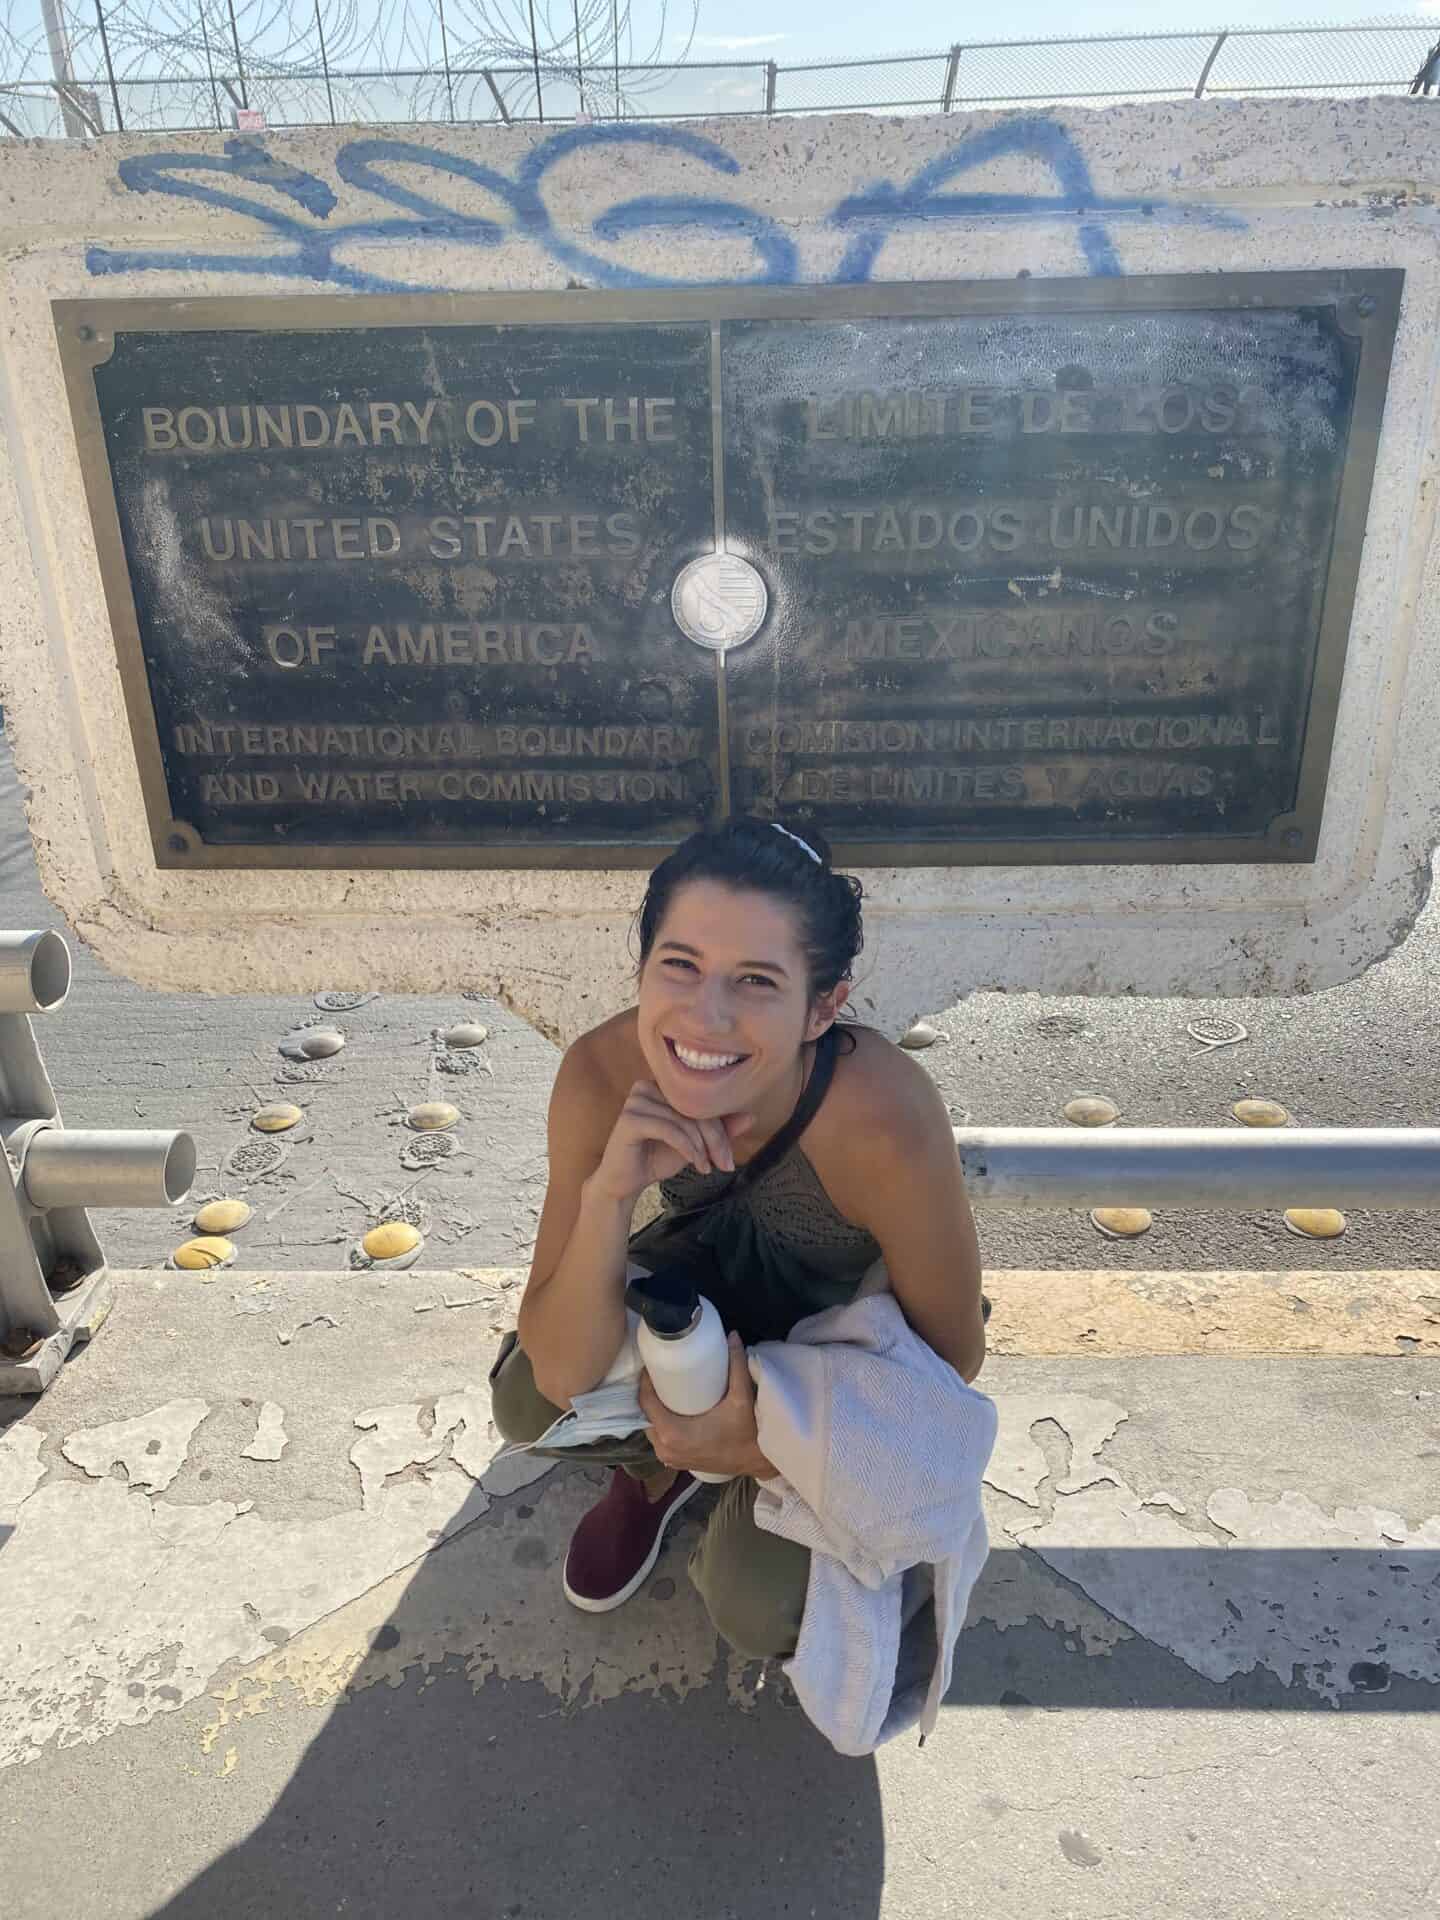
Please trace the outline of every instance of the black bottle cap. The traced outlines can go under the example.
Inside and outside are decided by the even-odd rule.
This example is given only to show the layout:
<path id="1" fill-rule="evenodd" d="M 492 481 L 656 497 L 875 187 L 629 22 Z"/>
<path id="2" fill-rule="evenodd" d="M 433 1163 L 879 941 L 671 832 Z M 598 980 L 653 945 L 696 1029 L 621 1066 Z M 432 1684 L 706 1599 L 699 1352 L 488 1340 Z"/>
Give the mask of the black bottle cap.
<path id="1" fill-rule="evenodd" d="M 638 1277 L 628 1285 L 625 1296 L 627 1305 L 641 1316 L 653 1332 L 663 1338 L 674 1338 L 689 1332 L 699 1309 L 699 1295 L 686 1269 L 680 1266 L 662 1267 L 648 1276 Z"/>

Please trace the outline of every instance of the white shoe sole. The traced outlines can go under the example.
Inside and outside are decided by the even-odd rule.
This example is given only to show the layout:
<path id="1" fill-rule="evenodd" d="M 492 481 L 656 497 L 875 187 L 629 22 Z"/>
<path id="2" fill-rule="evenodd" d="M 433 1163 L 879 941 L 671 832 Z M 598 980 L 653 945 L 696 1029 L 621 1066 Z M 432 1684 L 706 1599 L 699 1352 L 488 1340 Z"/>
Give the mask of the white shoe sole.
<path id="1" fill-rule="evenodd" d="M 615 1594 L 599 1600 L 579 1595 L 572 1590 L 566 1574 L 562 1570 L 562 1587 L 566 1600 L 578 1610 L 593 1614 L 601 1614 L 618 1609 L 636 1593 L 650 1575 L 660 1555 L 670 1523 L 692 1498 L 702 1490 L 702 1482 L 695 1481 L 672 1504 L 664 1517 L 648 1556 L 629 1582 Z"/>

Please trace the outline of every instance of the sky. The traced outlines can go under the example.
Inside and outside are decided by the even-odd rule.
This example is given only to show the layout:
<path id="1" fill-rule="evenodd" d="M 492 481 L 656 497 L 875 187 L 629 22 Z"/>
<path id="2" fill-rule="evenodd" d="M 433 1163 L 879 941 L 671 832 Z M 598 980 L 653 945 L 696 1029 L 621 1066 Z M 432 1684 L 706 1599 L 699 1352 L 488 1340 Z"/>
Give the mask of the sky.
<path id="1" fill-rule="evenodd" d="M 755 59 L 788 62 L 870 56 L 947 46 L 955 42 L 1206 28 L 1328 24 L 1435 17 L 1440 38 L 1440 0 L 1418 0 L 1394 10 L 1354 4 L 1354 0 L 1172 0 L 1008 0 L 1004 8 L 936 4 L 936 0 L 887 0 L 884 6 L 858 0 L 701 0 L 699 25 L 692 60 Z"/>

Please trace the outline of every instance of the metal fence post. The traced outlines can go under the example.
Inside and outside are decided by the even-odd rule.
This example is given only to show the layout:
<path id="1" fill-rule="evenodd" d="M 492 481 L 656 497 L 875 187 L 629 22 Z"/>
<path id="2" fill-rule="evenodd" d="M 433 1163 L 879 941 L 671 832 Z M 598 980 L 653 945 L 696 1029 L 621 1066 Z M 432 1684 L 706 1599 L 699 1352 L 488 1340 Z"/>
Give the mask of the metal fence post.
<path id="1" fill-rule="evenodd" d="M 444 0 L 437 0 L 439 22 L 442 44 L 442 53 L 450 122 L 455 122 L 455 109 L 452 72 L 448 48 L 448 36 L 444 5 Z"/>
<path id="2" fill-rule="evenodd" d="M 212 98 L 212 103 L 217 131 L 223 127 L 214 67 L 204 10 L 204 0 L 198 0 L 197 13 L 201 31 Z"/>
<path id="3" fill-rule="evenodd" d="M 1208 78 L 1219 53 L 1229 36 L 1228 31 L 1221 31 L 1217 36 L 1207 56 L 1197 81 L 1194 92 L 1194 98 L 1198 99 L 1203 96 Z"/>
<path id="4" fill-rule="evenodd" d="M 241 106 L 248 109 L 248 92 L 239 40 L 233 0 L 227 0 L 240 94 Z"/>
<path id="5" fill-rule="evenodd" d="M 768 115 L 773 115 L 775 111 L 775 104 L 777 77 L 777 64 L 772 60 L 765 63 L 765 97 L 764 112 Z"/>
<path id="6" fill-rule="evenodd" d="M 102 0 L 95 0 L 96 13 L 117 131 L 124 132 L 124 122 L 117 89 L 103 7 Z"/>
<path id="7" fill-rule="evenodd" d="M 0 1122 L 0 1393 L 39 1393 L 51 1382 L 70 1350 L 91 1338 L 114 1300 L 103 1251 L 87 1219 L 87 1207 L 173 1205 L 189 1190 L 195 1172 L 195 1143 L 185 1132 L 65 1130 L 29 1017 L 63 1007 L 71 981 L 70 955 L 61 937 L 49 930 L 0 933 L 0 1070 L 6 1109 Z"/>
<path id="8" fill-rule="evenodd" d="M 948 57 L 940 110 L 947 114 L 952 111 L 962 47 L 956 45 L 951 47 Z"/>
<path id="9" fill-rule="evenodd" d="M 314 9 L 323 73 L 326 87 L 329 115 L 332 126 L 336 123 L 332 88 L 321 11 L 320 0 L 314 0 Z"/>
<path id="10" fill-rule="evenodd" d="M 535 19 L 534 0 L 529 0 L 529 20 L 532 43 L 532 58 L 536 93 L 537 115 L 540 124 L 544 125 L 543 99 Z"/>
<path id="11" fill-rule="evenodd" d="M 502 120 L 507 126 L 511 124 L 511 117 L 502 95 L 496 84 L 492 72 L 488 69 L 482 69 L 482 75 L 488 86 Z"/>

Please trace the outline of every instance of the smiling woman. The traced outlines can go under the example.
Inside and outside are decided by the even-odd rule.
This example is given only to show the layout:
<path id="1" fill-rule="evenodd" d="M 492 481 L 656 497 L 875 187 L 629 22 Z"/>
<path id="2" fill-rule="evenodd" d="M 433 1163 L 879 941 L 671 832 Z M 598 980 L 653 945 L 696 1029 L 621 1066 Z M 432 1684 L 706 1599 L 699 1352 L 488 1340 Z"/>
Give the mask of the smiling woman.
<path id="1" fill-rule="evenodd" d="M 564 1406 L 602 1381 L 626 1342 L 625 1270 L 682 1262 L 717 1309 L 732 1341 L 730 1391 L 710 1414 L 671 1417 L 643 1390 L 651 1429 L 588 1454 L 616 1468 L 610 1492 L 580 1525 L 565 1565 L 565 1593 L 582 1609 L 605 1612 L 637 1592 L 658 1556 L 668 1522 L 697 1490 L 696 1471 L 731 1477 L 690 1568 L 721 1633 L 751 1657 L 793 1653 L 806 1596 L 809 1552 L 755 1525 L 756 1486 L 776 1473 L 760 1447 L 746 1347 L 786 1339 L 803 1319 L 854 1300 L 864 1279 L 888 1284 L 912 1330 L 968 1383 L 985 1355 L 978 1246 L 945 1108 L 926 1071 L 874 1030 L 838 1023 L 862 941 L 860 882 L 833 870 L 824 841 L 769 822 L 741 817 L 686 841 L 653 872 L 639 916 L 638 1004 L 582 1037 L 564 1056 L 549 1110 L 550 1180 L 517 1338 L 492 1375 L 496 1423 L 511 1441 L 534 1442 Z M 639 1196 L 658 1183 L 660 1216 L 632 1232 Z"/>

